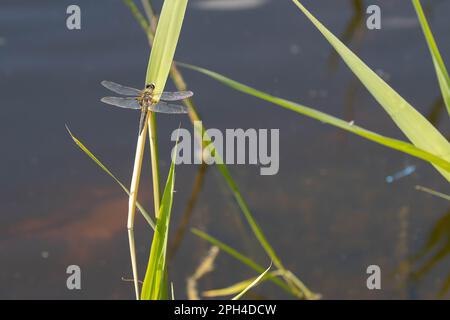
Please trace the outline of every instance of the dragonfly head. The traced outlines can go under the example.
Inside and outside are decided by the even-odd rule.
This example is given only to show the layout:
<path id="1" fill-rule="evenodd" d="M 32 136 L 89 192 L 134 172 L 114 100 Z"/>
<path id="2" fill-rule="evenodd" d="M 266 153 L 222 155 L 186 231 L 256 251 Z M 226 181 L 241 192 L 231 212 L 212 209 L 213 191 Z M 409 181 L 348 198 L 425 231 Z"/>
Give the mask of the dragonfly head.
<path id="1" fill-rule="evenodd" d="M 146 85 L 146 89 L 151 90 L 153 91 L 155 88 L 155 84 L 153 83 L 148 84 Z"/>

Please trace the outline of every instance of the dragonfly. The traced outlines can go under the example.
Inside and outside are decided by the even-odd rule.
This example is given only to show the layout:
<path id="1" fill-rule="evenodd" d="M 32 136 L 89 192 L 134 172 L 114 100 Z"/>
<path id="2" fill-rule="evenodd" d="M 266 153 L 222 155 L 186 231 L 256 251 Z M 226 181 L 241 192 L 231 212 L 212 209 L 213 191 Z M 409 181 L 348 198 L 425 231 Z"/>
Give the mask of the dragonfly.
<path id="1" fill-rule="evenodd" d="M 141 114 L 139 126 L 139 134 L 141 134 L 144 127 L 144 122 L 149 111 L 161 113 L 174 114 L 180 114 L 187 113 L 187 108 L 183 105 L 168 103 L 169 102 L 184 100 L 193 96 L 193 91 L 163 92 L 160 94 L 155 94 L 155 85 L 152 83 L 146 85 L 145 89 L 141 90 L 126 86 L 110 81 L 103 80 L 101 83 L 104 87 L 118 94 L 125 96 L 126 97 L 104 97 L 100 100 L 107 104 L 122 108 L 138 110 L 141 110 Z"/>

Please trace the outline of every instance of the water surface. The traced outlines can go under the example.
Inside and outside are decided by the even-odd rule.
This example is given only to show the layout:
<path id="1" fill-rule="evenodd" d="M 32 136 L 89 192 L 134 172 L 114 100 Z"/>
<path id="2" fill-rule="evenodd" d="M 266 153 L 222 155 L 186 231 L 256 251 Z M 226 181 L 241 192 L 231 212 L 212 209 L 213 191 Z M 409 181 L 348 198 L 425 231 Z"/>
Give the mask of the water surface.
<path id="1" fill-rule="evenodd" d="M 121 1 L 77 1 L 82 11 L 82 30 L 70 31 L 65 28 L 66 7 L 74 1 L 33 1 L 3 0 L 0 12 L 0 105 L 2 160 L 0 168 L 0 298 L 133 299 L 132 284 L 121 279 L 131 277 L 126 228 L 127 197 L 118 186 L 73 145 L 65 129 L 65 123 L 128 186 L 131 174 L 139 114 L 108 107 L 98 100 L 106 93 L 99 83 L 106 79 L 138 87 L 143 85 L 149 51 L 144 34 Z M 232 90 L 191 71 L 183 71 L 206 127 L 220 128 L 280 128 L 280 172 L 274 176 L 260 176 L 256 166 L 234 165 L 230 169 L 254 215 L 283 262 L 313 290 L 328 298 L 435 298 L 448 278 L 449 207 L 447 202 L 415 190 L 413 186 L 419 184 L 448 193 L 448 184 L 429 164 Z M 247 5 L 234 7 L 191 0 L 176 54 L 178 60 L 209 68 L 262 90 L 324 111 L 385 135 L 405 139 L 382 109 L 338 58 L 324 39 L 290 1 L 246 1 Z M 368 31 L 357 1 L 303 1 L 312 12 L 448 136 L 448 125 L 429 53 L 410 2 L 371 1 L 381 5 L 385 26 L 380 31 Z M 169 266 L 177 298 L 186 298 L 186 282 L 208 250 L 209 245 L 188 231 L 192 226 L 202 229 L 265 265 L 271 264 L 250 231 L 220 174 L 212 167 L 201 173 L 203 184 L 195 189 L 195 180 L 201 166 L 178 166 L 171 238 L 180 240 Z M 223 287 L 256 274 L 224 253 L 219 253 L 214 271 L 199 281 L 199 290 Z M 427 14 L 445 61 L 450 55 L 448 12 L 450 2 L 434 0 L 429 2 Z M 163 178 L 167 173 L 171 143 L 170 134 L 181 122 L 183 127 L 191 128 L 188 118 L 160 115 L 158 119 Z M 144 274 L 152 234 L 142 218 L 138 218 L 136 229 L 141 278 Z M 369 291 L 366 287 L 366 267 L 373 263 L 382 268 L 382 291 Z M 78 264 L 82 271 L 82 291 L 69 291 L 66 287 L 66 266 Z M 145 163 L 140 196 L 142 203 L 152 209 L 149 159 Z M 264 284 L 254 291 L 260 298 L 292 298 L 271 284 Z M 201 190 L 187 222 L 187 232 L 177 233 L 193 189 Z M 410 165 L 417 166 L 414 173 L 389 185 L 384 179 Z M 419 261 L 408 264 L 406 259 L 424 251 Z M 422 250 L 431 236 L 438 240 Z M 441 250 L 444 258 L 437 260 L 433 255 Z"/>

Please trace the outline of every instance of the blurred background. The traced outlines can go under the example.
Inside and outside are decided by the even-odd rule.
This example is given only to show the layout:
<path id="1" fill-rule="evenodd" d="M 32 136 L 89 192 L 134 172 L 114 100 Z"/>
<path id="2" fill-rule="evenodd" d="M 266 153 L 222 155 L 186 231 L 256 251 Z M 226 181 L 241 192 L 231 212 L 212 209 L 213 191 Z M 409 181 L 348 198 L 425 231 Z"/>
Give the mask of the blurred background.
<path id="1" fill-rule="evenodd" d="M 0 135 L 1 147 L 0 190 L 0 299 L 133 299 L 133 285 L 121 278 L 132 278 L 126 229 L 127 196 L 115 183 L 75 146 L 65 129 L 65 123 L 125 184 L 129 186 L 136 143 L 139 114 L 109 107 L 98 100 L 108 92 L 99 83 L 105 79 L 140 88 L 144 81 L 149 52 L 146 36 L 121 0 L 81 1 L 3 0 L 0 5 Z M 283 262 L 313 291 L 321 293 L 325 299 L 396 298 L 400 299 L 449 298 L 450 208 L 448 202 L 414 189 L 419 184 L 448 193 L 448 184 L 429 164 L 233 90 L 192 71 L 182 70 L 207 128 L 280 128 L 280 170 L 276 176 L 259 176 L 259 167 L 250 165 L 228 166 L 251 210 Z M 205 67 L 272 94 L 310 106 L 390 137 L 406 139 L 319 33 L 290 1 L 260 0 L 190 0 L 175 59 Z M 303 1 L 307 8 L 448 137 L 448 121 L 426 43 L 410 1 Z M 225 183 L 215 167 L 203 168 L 197 165 L 178 166 L 169 248 L 170 261 L 169 278 L 173 282 L 176 299 L 187 298 L 186 279 L 191 276 L 211 246 L 190 232 L 192 226 L 205 231 L 267 266 L 271 263 L 251 233 Z M 215 262 L 215 270 L 198 281 L 198 291 L 224 287 L 257 274 L 221 251 Z M 423 5 L 445 61 L 450 61 L 449 23 L 450 1 L 432 0 Z M 170 133 L 180 125 L 192 130 L 188 117 L 157 115 L 163 182 L 167 174 L 171 146 Z M 153 234 L 139 215 L 135 228 L 140 273 L 143 277 Z M 151 213 L 152 204 L 150 163 L 147 152 L 139 199 Z M 368 31 L 365 10 L 368 4 L 379 4 L 382 10 L 382 30 Z M 253 289 L 251 298 L 292 298 L 270 282 Z M 366 289 L 366 268 L 374 263 L 382 269 L 382 291 Z M 71 31 L 66 28 L 66 8 L 72 3 L 81 7 L 81 30 Z M 72 264 L 81 266 L 81 290 L 66 289 L 66 267 Z M 388 184 L 385 178 L 410 166 L 417 166 L 413 174 Z M 159 13 L 162 1 L 152 1 Z M 170 81 L 166 89 L 176 89 Z"/>

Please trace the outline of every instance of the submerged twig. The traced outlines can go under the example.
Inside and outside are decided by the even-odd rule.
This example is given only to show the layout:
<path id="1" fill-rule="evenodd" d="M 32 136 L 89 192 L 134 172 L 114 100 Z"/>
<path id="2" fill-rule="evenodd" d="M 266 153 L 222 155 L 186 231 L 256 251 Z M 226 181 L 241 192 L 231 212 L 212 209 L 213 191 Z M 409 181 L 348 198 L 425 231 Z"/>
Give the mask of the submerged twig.
<path id="1" fill-rule="evenodd" d="M 416 190 L 422 191 L 438 197 L 439 197 L 448 201 L 450 201 L 450 195 L 445 194 L 434 190 L 423 186 L 417 185 L 415 186 Z"/>
<path id="2" fill-rule="evenodd" d="M 214 262 L 220 250 L 217 246 L 212 246 L 206 256 L 201 262 L 192 276 L 187 279 L 187 295 L 190 300 L 200 300 L 198 293 L 197 286 L 197 281 L 206 274 L 214 270 Z"/>

